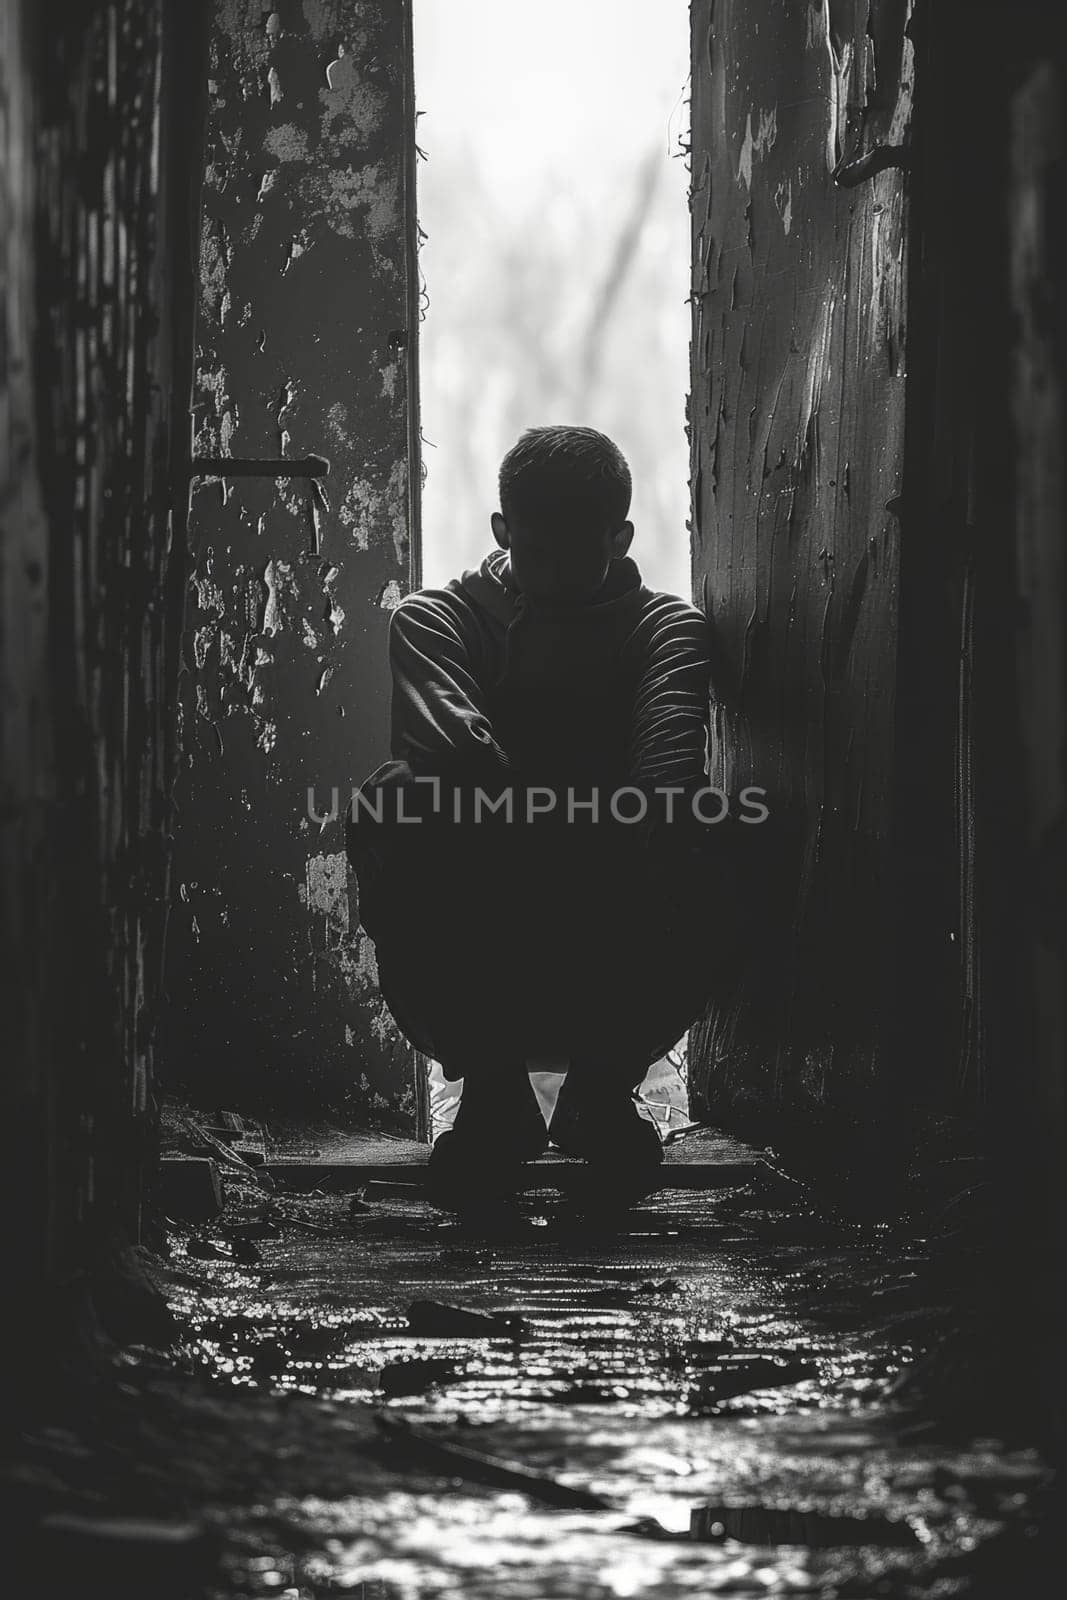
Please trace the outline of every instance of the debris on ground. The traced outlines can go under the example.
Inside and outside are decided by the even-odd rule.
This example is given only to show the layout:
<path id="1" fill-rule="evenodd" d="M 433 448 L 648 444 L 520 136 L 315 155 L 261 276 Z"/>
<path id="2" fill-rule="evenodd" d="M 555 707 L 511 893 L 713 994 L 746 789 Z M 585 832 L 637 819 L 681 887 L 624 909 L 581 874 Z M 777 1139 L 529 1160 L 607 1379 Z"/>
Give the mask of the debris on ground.
<path id="1" fill-rule="evenodd" d="M 424 1393 L 429 1389 L 439 1387 L 456 1379 L 462 1369 L 457 1361 L 446 1358 L 409 1358 L 387 1365 L 380 1374 L 380 1385 L 386 1398 L 393 1398 Z"/>
<path id="2" fill-rule="evenodd" d="M 230 1223 L 226 1224 L 226 1232 L 232 1239 L 251 1241 L 275 1239 L 281 1236 L 281 1228 L 278 1222 L 267 1215 L 252 1221 Z"/>
<path id="3" fill-rule="evenodd" d="M 782 1357 L 749 1357 L 742 1355 L 726 1355 L 716 1359 L 713 1365 L 700 1372 L 698 1383 L 691 1392 L 689 1403 L 693 1415 L 714 1414 L 721 1402 L 762 1390 L 781 1388 L 819 1379 L 819 1368 L 815 1363 Z"/>
<path id="4" fill-rule="evenodd" d="M 369 1179 L 359 1192 L 359 1197 L 364 1204 L 396 1199 L 418 1201 L 424 1192 L 422 1183 L 414 1180 Z"/>
<path id="5" fill-rule="evenodd" d="M 342 1592 L 389 1600 L 600 1600 L 804 1594 L 819 1600 L 996 1600 L 1044 1592 L 1047 1465 L 1031 1450 L 1007 1446 L 983 1420 L 948 1435 L 900 1379 L 966 1324 L 967 1269 L 922 1227 L 850 1220 L 821 1210 L 810 1191 L 754 1179 L 724 1189 L 665 1192 L 602 1228 L 577 1228 L 564 1198 L 537 1197 L 507 1235 L 436 1211 L 419 1194 L 268 1193 L 261 1168 L 219 1161 L 225 1208 L 220 1218 L 171 1228 L 168 1257 L 143 1272 L 166 1296 L 178 1346 L 170 1359 L 139 1348 L 116 1355 L 114 1385 L 87 1398 L 83 1415 L 19 1440 L 20 1459 L 3 1473 L 4 1502 L 27 1531 L 52 1514 L 203 1529 L 218 1543 L 219 1563 L 187 1587 L 197 1600 L 311 1600 Z M 142 1579 L 56 1584 L 57 1591 L 172 1596 L 147 1557 Z M 165 1126 L 166 1153 L 189 1156 L 191 1137 L 173 1121 Z M 262 1259 L 240 1260 L 242 1242 Z"/>
<path id="6" fill-rule="evenodd" d="M 876 1516 L 850 1516 L 759 1506 L 702 1506 L 692 1512 L 689 1535 L 695 1540 L 717 1542 L 727 1539 L 762 1546 L 794 1545 L 810 1548 L 835 1548 L 855 1546 L 914 1547 L 920 1544 L 914 1530 L 906 1521 L 894 1521 Z"/>
<path id="7" fill-rule="evenodd" d="M 266 1132 L 262 1123 L 244 1118 L 236 1112 L 220 1111 L 206 1121 L 205 1132 L 226 1145 L 233 1153 L 251 1166 L 260 1166 L 266 1163 Z"/>
<path id="8" fill-rule="evenodd" d="M 560 1508 L 579 1510 L 608 1510 L 612 1507 L 603 1497 L 586 1490 L 573 1488 L 510 1463 L 431 1436 L 408 1423 L 392 1417 L 377 1416 L 376 1420 L 391 1458 L 406 1460 L 452 1477 L 522 1493 L 538 1503 Z"/>
<path id="9" fill-rule="evenodd" d="M 465 1337 L 515 1340 L 521 1338 L 526 1331 L 523 1321 L 517 1315 L 480 1312 L 428 1300 L 413 1302 L 407 1313 L 408 1325 L 412 1333 L 426 1337 Z"/>
<path id="10" fill-rule="evenodd" d="M 246 1237 L 238 1237 L 233 1240 L 232 1247 L 232 1258 L 237 1262 L 244 1264 L 255 1264 L 261 1262 L 263 1258 L 261 1251 L 252 1240 Z"/>
<path id="11" fill-rule="evenodd" d="M 219 1260 L 226 1261 L 235 1259 L 232 1251 L 224 1249 L 213 1241 L 199 1236 L 194 1236 L 187 1241 L 186 1250 L 188 1255 L 199 1260 Z"/>

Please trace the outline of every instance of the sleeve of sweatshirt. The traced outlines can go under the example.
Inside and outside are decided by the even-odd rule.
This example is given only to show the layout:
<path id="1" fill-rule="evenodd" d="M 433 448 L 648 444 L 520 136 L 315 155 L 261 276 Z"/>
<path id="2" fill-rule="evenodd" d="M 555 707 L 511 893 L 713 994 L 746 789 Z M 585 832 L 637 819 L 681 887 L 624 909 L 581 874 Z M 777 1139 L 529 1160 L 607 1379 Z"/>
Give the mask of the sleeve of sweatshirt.
<path id="1" fill-rule="evenodd" d="M 644 787 L 701 785 L 705 780 L 709 715 L 710 643 L 707 621 L 697 609 L 672 596 L 658 596 L 640 623 L 632 642 L 639 654 L 639 674 L 630 747 L 630 770 L 634 781 Z"/>
<path id="2" fill-rule="evenodd" d="M 392 716 L 392 755 L 409 763 L 414 770 L 447 768 L 482 759 L 489 766 L 507 766 L 507 757 L 494 738 L 482 687 L 476 674 L 471 643 L 457 611 L 447 595 L 423 591 L 407 596 L 392 614 L 389 632 L 389 654 L 393 685 Z"/>

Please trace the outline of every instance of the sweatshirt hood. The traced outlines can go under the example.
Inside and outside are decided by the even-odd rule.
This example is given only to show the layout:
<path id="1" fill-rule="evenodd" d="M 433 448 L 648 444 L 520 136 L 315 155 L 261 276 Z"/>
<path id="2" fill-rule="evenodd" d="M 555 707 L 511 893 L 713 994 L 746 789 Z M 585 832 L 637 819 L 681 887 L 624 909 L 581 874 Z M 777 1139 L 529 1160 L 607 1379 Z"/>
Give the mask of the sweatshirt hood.
<path id="1" fill-rule="evenodd" d="M 456 586 L 483 610 L 507 626 L 528 609 L 525 600 L 512 575 L 509 553 L 498 548 L 490 552 L 478 568 L 465 570 Z M 541 604 L 535 607 L 538 616 L 590 620 L 608 617 L 632 604 L 645 592 L 640 572 L 635 561 L 628 556 L 612 560 L 605 582 L 595 596 L 583 605 L 558 608 Z"/>

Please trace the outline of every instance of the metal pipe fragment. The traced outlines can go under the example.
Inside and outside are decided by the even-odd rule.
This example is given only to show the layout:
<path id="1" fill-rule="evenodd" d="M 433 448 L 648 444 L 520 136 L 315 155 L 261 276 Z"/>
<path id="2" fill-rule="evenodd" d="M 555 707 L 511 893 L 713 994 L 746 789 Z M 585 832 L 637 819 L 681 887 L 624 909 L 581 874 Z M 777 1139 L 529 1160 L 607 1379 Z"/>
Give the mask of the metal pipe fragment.
<path id="1" fill-rule="evenodd" d="M 317 455 L 311 454 L 301 458 L 272 458 L 261 460 L 250 460 L 228 457 L 195 457 L 191 463 L 191 476 L 303 478 L 318 479 L 329 475 L 330 465 L 328 460 Z"/>

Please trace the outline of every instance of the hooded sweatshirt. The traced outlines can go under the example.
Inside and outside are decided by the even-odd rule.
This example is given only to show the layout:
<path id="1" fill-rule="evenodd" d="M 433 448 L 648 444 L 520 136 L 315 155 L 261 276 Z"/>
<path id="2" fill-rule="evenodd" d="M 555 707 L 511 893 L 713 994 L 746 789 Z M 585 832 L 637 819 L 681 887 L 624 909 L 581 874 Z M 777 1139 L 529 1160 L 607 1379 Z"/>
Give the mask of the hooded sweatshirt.
<path id="1" fill-rule="evenodd" d="M 650 793 L 658 786 L 692 787 L 705 781 L 710 669 L 708 626 L 701 612 L 677 596 L 649 591 L 630 557 L 612 560 L 604 585 L 588 603 L 564 608 L 529 601 L 515 584 L 507 551 L 497 550 L 441 589 L 425 589 L 406 596 L 391 617 L 389 644 L 393 681 L 392 754 L 415 772 L 478 773 L 526 784 L 634 785 Z"/>

